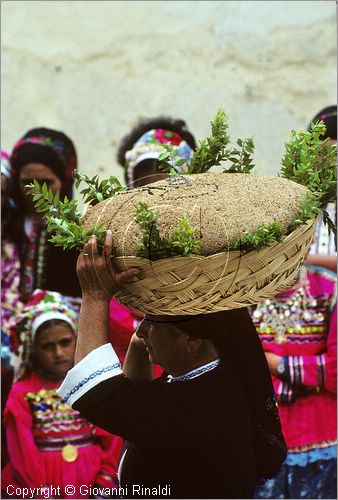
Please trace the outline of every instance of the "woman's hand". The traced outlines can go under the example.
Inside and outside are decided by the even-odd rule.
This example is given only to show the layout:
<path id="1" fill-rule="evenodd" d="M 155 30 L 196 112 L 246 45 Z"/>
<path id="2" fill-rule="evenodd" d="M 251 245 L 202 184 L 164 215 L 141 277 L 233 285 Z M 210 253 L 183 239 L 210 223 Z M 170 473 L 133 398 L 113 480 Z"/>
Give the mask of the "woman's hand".
<path id="1" fill-rule="evenodd" d="M 136 331 L 132 336 L 129 345 L 127 353 L 124 361 L 123 368 L 123 372 L 126 377 L 135 380 L 141 379 L 146 380 L 153 380 L 153 373 L 152 366 L 149 360 L 149 356 L 142 338 L 138 337 Z"/>
<path id="2" fill-rule="evenodd" d="M 117 293 L 131 278 L 141 271 L 137 268 L 132 268 L 126 271 L 120 272 L 115 272 L 111 263 L 111 256 L 113 240 L 112 236 L 112 232 L 108 230 L 106 236 L 102 253 L 98 253 L 96 236 L 91 236 L 88 242 L 84 246 L 84 250 L 79 255 L 77 263 L 77 274 L 82 291 L 82 297 L 92 298 L 92 300 L 109 301 L 113 295 Z"/>
<path id="3" fill-rule="evenodd" d="M 136 332 L 134 332 L 130 340 L 130 345 L 132 345 L 139 349 L 140 349 L 144 351 L 146 350 L 146 347 L 142 338 L 138 337 Z"/>

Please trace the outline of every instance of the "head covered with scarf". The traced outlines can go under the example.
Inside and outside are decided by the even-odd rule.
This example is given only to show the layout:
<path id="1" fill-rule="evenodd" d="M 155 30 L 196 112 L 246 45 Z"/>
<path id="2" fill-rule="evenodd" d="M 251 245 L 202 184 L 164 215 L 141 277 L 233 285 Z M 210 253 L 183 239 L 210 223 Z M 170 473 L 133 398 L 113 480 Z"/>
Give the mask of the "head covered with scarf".
<path id="1" fill-rule="evenodd" d="M 219 355 L 222 364 L 226 371 L 229 371 L 243 388 L 250 404 L 257 471 L 257 475 L 262 478 L 272 477 L 277 473 L 286 456 L 286 445 L 282 434 L 277 405 L 270 373 L 261 343 L 254 325 L 246 308 L 231 310 L 195 316 L 178 316 L 180 317 L 146 315 L 146 321 L 169 323 L 179 330 L 195 338 L 211 340 Z"/>
<path id="2" fill-rule="evenodd" d="M 165 151 L 161 144 L 171 144 L 178 152 L 178 158 L 186 160 L 179 168 L 180 171 L 186 171 L 191 159 L 193 152 L 196 147 L 196 143 L 194 137 L 188 130 L 184 121 L 164 116 L 160 116 L 155 118 L 143 119 L 121 140 L 117 154 L 118 163 L 125 168 L 125 179 L 129 186 L 134 180 L 135 168 L 147 160 L 154 160 L 157 166 L 159 156 Z"/>
<path id="3" fill-rule="evenodd" d="M 3 175 L 8 179 L 10 180 L 12 177 L 12 170 L 9 161 L 9 156 L 7 152 L 3 150 L 1 150 L 1 175 Z"/>
<path id="4" fill-rule="evenodd" d="M 309 131 L 311 124 L 320 121 L 324 121 L 326 128 L 326 132 L 321 138 L 322 140 L 329 139 L 337 141 L 337 105 L 332 105 L 324 108 L 315 115 L 308 127 Z"/>
<path id="5" fill-rule="evenodd" d="M 46 128 L 35 128 L 30 130 L 15 144 L 10 157 L 10 161 L 13 171 L 13 196 L 18 206 L 21 206 L 21 196 L 19 191 L 18 182 L 20 172 L 23 167 L 30 163 L 38 163 L 46 166 L 60 179 L 62 186 L 60 194 L 61 198 L 67 196 L 70 200 L 72 197 L 73 177 L 73 172 L 77 165 L 77 157 L 74 145 L 70 138 L 62 132 Z"/>
<path id="6" fill-rule="evenodd" d="M 11 363 L 14 369 L 14 380 L 16 381 L 25 377 L 32 369 L 32 356 L 34 353 L 34 344 L 37 334 L 43 325 L 52 320 L 61 320 L 71 327 L 76 336 L 77 331 L 79 310 L 81 300 L 73 297 L 64 296 L 57 292 L 45 290 L 36 289 L 27 303 L 8 324 L 8 331 L 10 339 Z"/>

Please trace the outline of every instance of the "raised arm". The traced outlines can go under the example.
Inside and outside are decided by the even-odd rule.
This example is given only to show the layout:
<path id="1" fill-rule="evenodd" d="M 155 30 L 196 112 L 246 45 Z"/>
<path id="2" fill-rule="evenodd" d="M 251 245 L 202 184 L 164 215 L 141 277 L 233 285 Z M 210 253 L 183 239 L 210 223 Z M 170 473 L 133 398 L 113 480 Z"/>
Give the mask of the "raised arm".
<path id="1" fill-rule="evenodd" d="M 92 236 L 89 241 L 84 247 L 84 251 L 80 253 L 77 264 L 77 273 L 82 291 L 82 302 L 79 321 L 78 337 L 74 363 L 78 363 L 91 352 L 95 349 L 105 344 L 109 343 L 109 304 L 111 297 L 117 293 L 123 285 L 139 272 L 138 268 L 134 268 L 120 273 L 115 272 L 110 260 L 113 240 L 111 231 L 108 229 L 102 253 L 98 253 L 96 237 Z"/>

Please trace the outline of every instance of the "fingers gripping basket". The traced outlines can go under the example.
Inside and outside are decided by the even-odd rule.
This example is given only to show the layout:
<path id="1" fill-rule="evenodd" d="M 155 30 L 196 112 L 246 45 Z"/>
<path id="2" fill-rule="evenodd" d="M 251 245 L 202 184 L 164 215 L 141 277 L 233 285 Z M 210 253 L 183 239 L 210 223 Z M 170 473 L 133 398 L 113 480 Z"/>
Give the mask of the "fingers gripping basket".
<path id="1" fill-rule="evenodd" d="M 196 315 L 243 307 L 258 303 L 264 299 L 269 298 L 291 286 L 296 280 L 300 266 L 306 255 L 316 227 L 316 219 L 312 219 L 285 237 L 283 241 L 258 251 L 253 251 L 244 255 L 239 251 L 223 252 L 208 256 L 176 257 L 152 261 L 142 258 L 126 256 L 114 258 L 114 267 L 121 271 L 136 266 L 142 270 L 131 283 L 125 285 L 118 298 L 124 305 L 133 307 L 145 313 L 164 315 Z"/>

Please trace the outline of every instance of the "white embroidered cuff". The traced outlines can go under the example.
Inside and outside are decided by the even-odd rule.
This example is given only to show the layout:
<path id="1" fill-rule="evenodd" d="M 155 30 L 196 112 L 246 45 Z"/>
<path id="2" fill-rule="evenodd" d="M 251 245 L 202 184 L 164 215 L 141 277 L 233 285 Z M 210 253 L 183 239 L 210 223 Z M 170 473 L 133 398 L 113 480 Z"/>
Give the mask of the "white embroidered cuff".
<path id="1" fill-rule="evenodd" d="M 67 404 L 71 406 L 82 396 L 91 389 L 101 382 L 107 379 L 122 373 L 120 362 L 111 344 L 109 343 L 99 347 L 90 353 L 71 369 L 67 374 L 62 384 L 56 392 L 65 400 Z"/>

